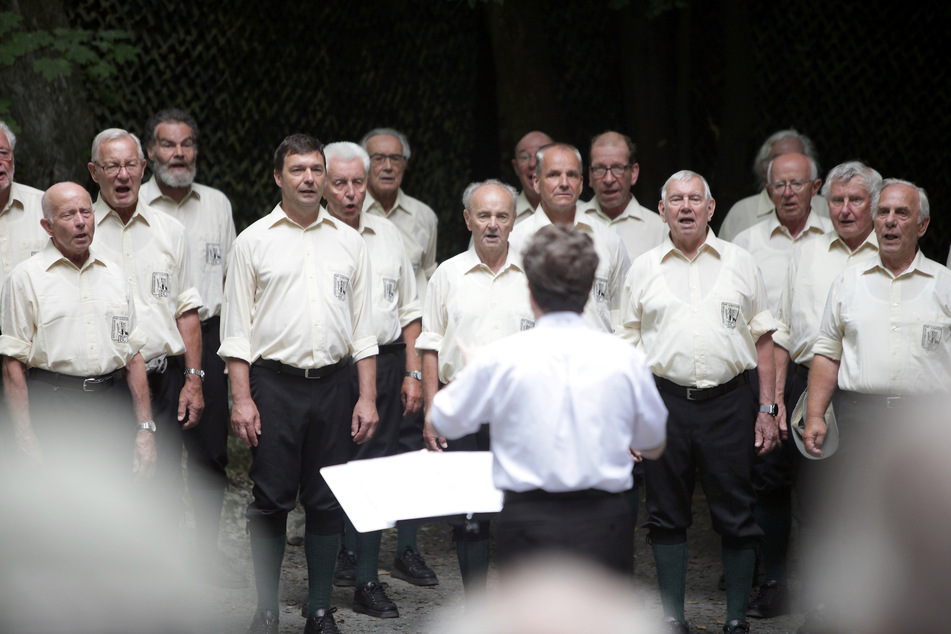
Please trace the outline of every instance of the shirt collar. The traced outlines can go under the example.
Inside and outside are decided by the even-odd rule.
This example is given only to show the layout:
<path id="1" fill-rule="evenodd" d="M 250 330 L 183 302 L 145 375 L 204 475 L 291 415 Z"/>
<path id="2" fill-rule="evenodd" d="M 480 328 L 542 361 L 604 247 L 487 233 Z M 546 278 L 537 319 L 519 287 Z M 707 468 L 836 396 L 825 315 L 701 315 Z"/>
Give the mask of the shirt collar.
<path id="1" fill-rule="evenodd" d="M 151 179 L 145 183 L 140 187 L 139 198 L 149 205 L 160 199 L 165 199 L 176 205 L 184 204 L 188 199 L 193 197 L 199 200 L 201 199 L 200 192 L 193 186 L 189 187 L 189 191 L 183 199 L 181 203 L 177 203 L 170 197 L 163 194 L 158 184 L 154 175 Z"/>
<path id="2" fill-rule="evenodd" d="M 700 246 L 698 250 L 698 255 L 703 252 L 708 251 L 717 257 L 721 257 L 725 242 L 717 237 L 712 229 L 708 226 L 706 235 L 704 241 Z M 662 243 L 663 249 L 661 261 L 673 255 L 686 259 L 682 251 L 673 244 L 670 232 L 668 231 Z"/>
<path id="3" fill-rule="evenodd" d="M 122 220 L 117 211 L 111 208 L 102 198 L 100 193 L 94 205 L 94 210 L 97 225 L 102 224 L 107 218 L 112 217 L 121 225 L 125 225 Z M 151 225 L 151 220 L 150 215 L 153 211 L 143 201 L 141 194 L 137 201 L 136 207 L 129 222 L 129 225 L 137 221 L 142 221 L 147 225 Z"/>
<path id="4" fill-rule="evenodd" d="M 280 224 L 288 224 L 303 230 L 307 230 L 328 223 L 334 227 L 338 221 L 331 216 L 322 205 L 319 209 L 316 221 L 305 228 L 287 216 L 279 202 L 268 216 L 267 228 L 270 229 L 275 227 Z"/>
<path id="5" fill-rule="evenodd" d="M 481 261 L 473 246 L 463 253 L 463 271 L 467 274 L 477 270 L 483 270 L 491 273 L 491 269 Z M 519 259 L 515 255 L 510 242 L 509 247 L 507 252 L 505 261 L 497 273 L 493 274 L 496 276 L 500 275 L 508 269 L 511 268 L 522 271 L 522 265 Z"/>
<path id="6" fill-rule="evenodd" d="M 886 268 L 882 262 L 880 254 L 859 265 L 863 274 L 865 274 L 877 271 L 888 276 L 892 279 L 896 279 L 915 274 L 921 274 L 930 277 L 934 277 L 935 273 L 932 261 L 925 258 L 919 246 L 915 257 L 910 266 L 898 275 L 894 275 Z"/>
<path id="7" fill-rule="evenodd" d="M 566 327 L 581 327 L 590 328 L 580 314 L 568 311 L 557 311 L 543 314 L 536 319 L 535 328 Z"/>
<path id="8" fill-rule="evenodd" d="M 833 230 L 825 234 L 828 238 L 828 250 L 830 251 L 834 248 L 842 249 L 851 254 L 858 253 L 864 250 L 871 249 L 877 252 L 878 248 L 877 235 L 873 229 L 863 242 L 853 252 L 836 232 Z"/>
<path id="9" fill-rule="evenodd" d="M 98 255 L 95 249 L 91 245 L 89 256 L 81 268 L 77 269 L 74 263 L 72 262 L 58 250 L 50 238 L 43 249 L 37 254 L 41 261 L 43 270 L 48 271 L 54 266 L 60 264 L 71 267 L 78 270 L 83 271 L 95 264 L 104 265 L 104 261 Z"/>
<path id="10" fill-rule="evenodd" d="M 794 240 L 800 239 L 807 234 L 811 232 L 823 234 L 827 232 L 822 225 L 818 215 L 814 209 L 810 207 L 810 212 L 806 219 L 806 223 L 802 230 Z M 774 206 L 773 212 L 767 220 L 768 235 L 772 236 L 777 232 L 781 232 L 788 237 L 792 237 L 788 229 L 781 224 Z"/>

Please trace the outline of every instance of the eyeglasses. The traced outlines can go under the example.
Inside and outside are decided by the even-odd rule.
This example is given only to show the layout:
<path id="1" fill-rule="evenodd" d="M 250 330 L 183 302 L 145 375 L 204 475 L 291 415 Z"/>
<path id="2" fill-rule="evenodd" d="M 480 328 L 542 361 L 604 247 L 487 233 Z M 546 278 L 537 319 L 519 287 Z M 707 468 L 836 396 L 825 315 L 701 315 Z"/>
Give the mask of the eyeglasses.
<path id="1" fill-rule="evenodd" d="M 104 165 L 97 163 L 96 164 L 108 177 L 113 177 L 119 174 L 122 169 L 125 169 L 130 174 L 138 170 L 141 165 L 145 162 L 137 160 L 133 160 L 125 164 L 112 164 Z"/>
<path id="2" fill-rule="evenodd" d="M 631 169 L 632 164 L 616 164 L 609 167 L 600 165 L 591 167 L 590 169 L 591 173 L 594 177 L 600 179 L 607 175 L 608 170 L 617 178 L 622 177 L 627 170 Z"/>
<path id="3" fill-rule="evenodd" d="M 383 165 L 388 159 L 394 167 L 402 164 L 404 160 L 404 156 L 399 154 L 392 154 L 388 155 L 380 153 L 376 153 L 371 155 L 370 156 L 371 162 L 375 165 Z"/>
<path id="4" fill-rule="evenodd" d="M 795 180 L 786 182 L 782 181 L 771 182 L 768 187 L 775 192 L 778 193 L 784 192 L 787 186 L 791 189 L 793 193 L 800 193 L 807 184 L 812 184 L 812 180 L 805 181 Z"/>

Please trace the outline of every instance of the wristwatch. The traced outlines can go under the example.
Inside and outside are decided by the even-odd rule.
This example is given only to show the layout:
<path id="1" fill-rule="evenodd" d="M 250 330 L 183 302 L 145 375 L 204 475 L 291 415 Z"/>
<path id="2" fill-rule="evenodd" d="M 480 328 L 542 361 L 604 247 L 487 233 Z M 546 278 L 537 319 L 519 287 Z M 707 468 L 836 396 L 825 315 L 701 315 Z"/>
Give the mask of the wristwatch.
<path id="1" fill-rule="evenodd" d="M 422 372 L 418 370 L 416 371 L 409 371 L 405 372 L 405 376 L 408 377 L 413 378 L 420 381 L 422 380 Z"/>
<path id="2" fill-rule="evenodd" d="M 204 370 L 199 369 L 189 368 L 184 371 L 185 376 L 192 374 L 199 376 L 199 377 L 203 383 L 205 376 Z"/>
<path id="3" fill-rule="evenodd" d="M 156 426 L 153 420 L 148 421 L 139 423 L 137 426 L 137 430 L 147 430 L 154 433 L 156 430 Z"/>
<path id="4" fill-rule="evenodd" d="M 761 413 L 766 413 L 774 417 L 778 415 L 779 411 L 778 404 L 774 403 L 766 405 L 761 404 L 758 411 Z"/>

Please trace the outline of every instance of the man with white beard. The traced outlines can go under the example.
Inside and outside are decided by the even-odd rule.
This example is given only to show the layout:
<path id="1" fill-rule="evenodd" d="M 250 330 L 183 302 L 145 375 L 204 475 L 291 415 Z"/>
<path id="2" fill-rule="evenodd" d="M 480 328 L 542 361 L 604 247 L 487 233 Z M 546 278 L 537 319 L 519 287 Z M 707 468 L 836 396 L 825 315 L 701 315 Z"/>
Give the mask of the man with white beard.
<path id="1" fill-rule="evenodd" d="M 187 453 L 188 484 L 194 509 L 196 532 L 196 548 L 202 575 L 207 582 L 224 587 L 247 588 L 247 580 L 234 569 L 217 544 L 224 492 L 226 487 L 227 443 L 229 419 L 227 383 L 223 362 L 217 354 L 220 343 L 220 316 L 224 279 L 230 248 L 235 236 L 231 203 L 221 191 L 195 182 L 199 131 L 195 120 L 186 112 L 176 109 L 167 109 L 154 114 L 146 124 L 144 137 L 154 177 L 142 185 L 140 195 L 144 203 L 175 218 L 186 227 L 192 264 L 197 272 L 198 289 L 204 305 L 199 309 L 202 337 L 202 364 L 205 407 L 201 424 L 183 432 L 183 439 Z"/>

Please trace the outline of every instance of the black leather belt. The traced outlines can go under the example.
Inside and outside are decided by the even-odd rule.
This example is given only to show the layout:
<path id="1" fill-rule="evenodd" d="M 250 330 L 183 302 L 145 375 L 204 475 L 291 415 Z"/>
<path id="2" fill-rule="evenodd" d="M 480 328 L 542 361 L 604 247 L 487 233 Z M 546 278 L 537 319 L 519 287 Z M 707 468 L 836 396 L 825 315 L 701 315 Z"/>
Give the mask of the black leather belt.
<path id="1" fill-rule="evenodd" d="M 654 376 L 655 382 L 659 390 L 684 398 L 689 401 L 702 401 L 709 400 L 730 392 L 740 386 L 749 383 L 748 372 L 744 371 L 728 381 L 719 385 L 707 388 L 699 388 L 682 386 L 662 377 Z"/>
<path id="2" fill-rule="evenodd" d="M 808 379 L 809 371 L 809 367 L 801 364 L 794 364 L 795 368 L 795 373 L 800 376 L 804 378 Z"/>
<path id="3" fill-rule="evenodd" d="M 923 396 L 898 395 L 892 396 L 864 393 L 849 391 L 843 391 L 845 397 L 858 404 L 886 409 L 899 409 L 908 407 L 922 400 Z"/>
<path id="4" fill-rule="evenodd" d="M 562 500 L 592 498 L 600 498 L 620 495 L 620 493 L 614 493 L 597 489 L 589 489 L 577 491 L 559 492 L 550 492 L 538 489 L 519 492 L 509 491 L 504 491 L 504 503 L 521 502 Z"/>
<path id="5" fill-rule="evenodd" d="M 124 367 L 105 375 L 88 377 L 66 375 L 38 368 L 30 368 L 27 372 L 27 377 L 31 379 L 77 391 L 92 392 L 103 391 L 111 388 L 117 383 L 123 380 L 125 376 Z"/>
<path id="6" fill-rule="evenodd" d="M 391 354 L 398 353 L 404 351 L 406 346 L 405 342 L 400 341 L 388 344 L 382 344 L 378 346 L 380 355 L 385 354 Z"/>
<path id="7" fill-rule="evenodd" d="M 346 366 L 350 363 L 350 356 L 345 356 L 336 363 L 318 368 L 302 369 L 273 360 L 264 359 L 260 359 L 253 364 L 255 365 L 279 374 L 286 374 L 311 379 L 321 379 L 331 375 Z"/>

